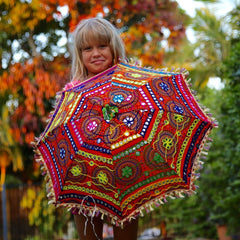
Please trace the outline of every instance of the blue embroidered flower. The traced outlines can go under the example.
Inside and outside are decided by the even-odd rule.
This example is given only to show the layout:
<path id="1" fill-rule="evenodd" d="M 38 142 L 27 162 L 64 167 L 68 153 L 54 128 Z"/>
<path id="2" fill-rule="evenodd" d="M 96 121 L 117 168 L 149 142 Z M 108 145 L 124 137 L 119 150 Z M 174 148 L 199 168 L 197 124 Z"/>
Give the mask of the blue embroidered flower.
<path id="1" fill-rule="evenodd" d="M 179 106 L 175 105 L 174 109 L 177 113 L 182 114 L 184 113 L 183 109 Z"/>
<path id="2" fill-rule="evenodd" d="M 117 94 L 119 95 L 115 95 L 113 98 L 113 100 L 116 104 L 117 101 L 117 103 L 121 103 L 124 99 L 125 98 L 121 95 L 123 94 Z"/>
<path id="3" fill-rule="evenodd" d="M 63 148 L 61 148 L 60 151 L 60 156 L 63 160 L 65 158 L 66 154 L 66 150 Z"/>
<path id="4" fill-rule="evenodd" d="M 169 87 L 166 83 L 162 82 L 161 81 L 160 86 L 162 89 L 163 90 L 167 92 L 169 89 Z"/>
<path id="5" fill-rule="evenodd" d="M 133 117 L 126 117 L 123 121 L 125 125 L 127 125 L 129 128 L 132 124 L 133 126 L 134 121 Z"/>

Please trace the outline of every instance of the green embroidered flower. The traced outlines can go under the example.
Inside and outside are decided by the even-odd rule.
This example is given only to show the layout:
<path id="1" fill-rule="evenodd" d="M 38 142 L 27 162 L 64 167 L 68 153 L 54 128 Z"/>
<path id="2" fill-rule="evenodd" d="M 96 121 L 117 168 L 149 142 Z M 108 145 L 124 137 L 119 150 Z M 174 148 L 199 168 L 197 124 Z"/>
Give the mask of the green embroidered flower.
<path id="1" fill-rule="evenodd" d="M 128 166 L 127 166 L 123 168 L 122 171 L 122 176 L 128 178 L 133 174 L 132 172 L 132 168 L 131 168 Z"/>
<path id="2" fill-rule="evenodd" d="M 159 155 L 161 154 L 155 153 L 153 160 L 158 164 L 164 161 L 163 158 Z"/>
<path id="3" fill-rule="evenodd" d="M 113 119 L 115 116 L 117 112 L 118 114 L 118 108 L 115 106 L 111 106 L 108 104 L 106 104 L 105 107 L 102 108 L 102 111 L 104 119 L 109 121 Z"/>
<path id="4" fill-rule="evenodd" d="M 81 175 L 81 171 L 82 172 L 80 167 L 77 165 L 75 166 L 73 166 L 70 171 L 73 175 L 74 176 L 76 177 L 77 176 Z"/>
<path id="5" fill-rule="evenodd" d="M 107 174 L 101 171 L 100 171 L 98 175 L 97 176 L 98 181 L 103 184 L 106 185 L 108 183 L 108 179 Z"/>
<path id="6" fill-rule="evenodd" d="M 173 139 L 171 138 L 166 137 L 166 139 L 165 137 L 162 141 L 164 149 L 165 148 L 168 150 L 170 150 L 173 145 Z"/>

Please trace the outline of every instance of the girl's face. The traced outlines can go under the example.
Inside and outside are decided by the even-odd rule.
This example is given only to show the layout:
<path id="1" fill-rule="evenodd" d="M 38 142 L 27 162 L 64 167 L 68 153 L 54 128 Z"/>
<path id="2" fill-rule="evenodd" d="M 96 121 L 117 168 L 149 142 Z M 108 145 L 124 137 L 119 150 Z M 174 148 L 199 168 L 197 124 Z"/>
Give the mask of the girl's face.
<path id="1" fill-rule="evenodd" d="M 82 49 L 82 55 L 83 63 L 88 73 L 88 78 L 92 77 L 97 74 L 107 69 L 112 66 L 113 60 L 113 56 L 110 48 L 108 44 L 101 44 L 96 42 L 92 42 Z"/>

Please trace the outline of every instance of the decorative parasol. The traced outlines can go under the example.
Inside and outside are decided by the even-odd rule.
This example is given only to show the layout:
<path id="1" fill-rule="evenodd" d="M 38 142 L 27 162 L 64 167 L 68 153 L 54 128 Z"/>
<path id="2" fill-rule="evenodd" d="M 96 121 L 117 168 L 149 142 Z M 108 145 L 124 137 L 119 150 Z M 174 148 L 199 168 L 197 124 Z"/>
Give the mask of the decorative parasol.
<path id="1" fill-rule="evenodd" d="M 163 72 L 120 63 L 88 80 L 59 93 L 57 103 L 46 128 L 36 143 L 36 149 L 39 156 L 37 160 L 42 164 L 47 176 L 49 197 L 56 206 L 62 206 L 92 214 L 100 214 L 109 216 L 113 224 L 121 225 L 155 206 L 165 203 L 168 197 L 175 198 L 193 194 L 196 188 L 194 181 L 198 175 L 196 171 L 201 167 L 200 154 L 206 154 L 203 146 L 207 147 L 208 134 L 214 126 L 213 120 L 200 107 L 192 94 L 182 73 Z"/>

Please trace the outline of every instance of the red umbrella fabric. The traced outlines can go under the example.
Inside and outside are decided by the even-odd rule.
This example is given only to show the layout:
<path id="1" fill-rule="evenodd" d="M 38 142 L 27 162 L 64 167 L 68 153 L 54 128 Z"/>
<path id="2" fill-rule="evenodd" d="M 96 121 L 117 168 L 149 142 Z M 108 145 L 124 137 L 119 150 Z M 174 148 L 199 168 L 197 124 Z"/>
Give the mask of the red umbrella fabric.
<path id="1" fill-rule="evenodd" d="M 36 149 L 39 156 L 37 160 L 41 162 L 47 174 L 49 189 L 49 197 L 56 206 L 62 206 L 87 212 L 93 215 L 98 213 L 109 216 L 114 224 L 118 225 L 127 222 L 156 205 L 163 204 L 168 197 L 175 198 L 193 194 L 196 188 L 194 181 L 197 177 L 196 170 L 201 166 L 200 155 L 207 153 L 203 150 L 209 134 L 214 125 L 213 120 L 201 109 L 187 85 L 185 77 L 182 73 L 163 72 L 120 63 L 90 79 L 58 94 L 58 101 L 55 109 L 46 128 L 36 143 Z"/>

